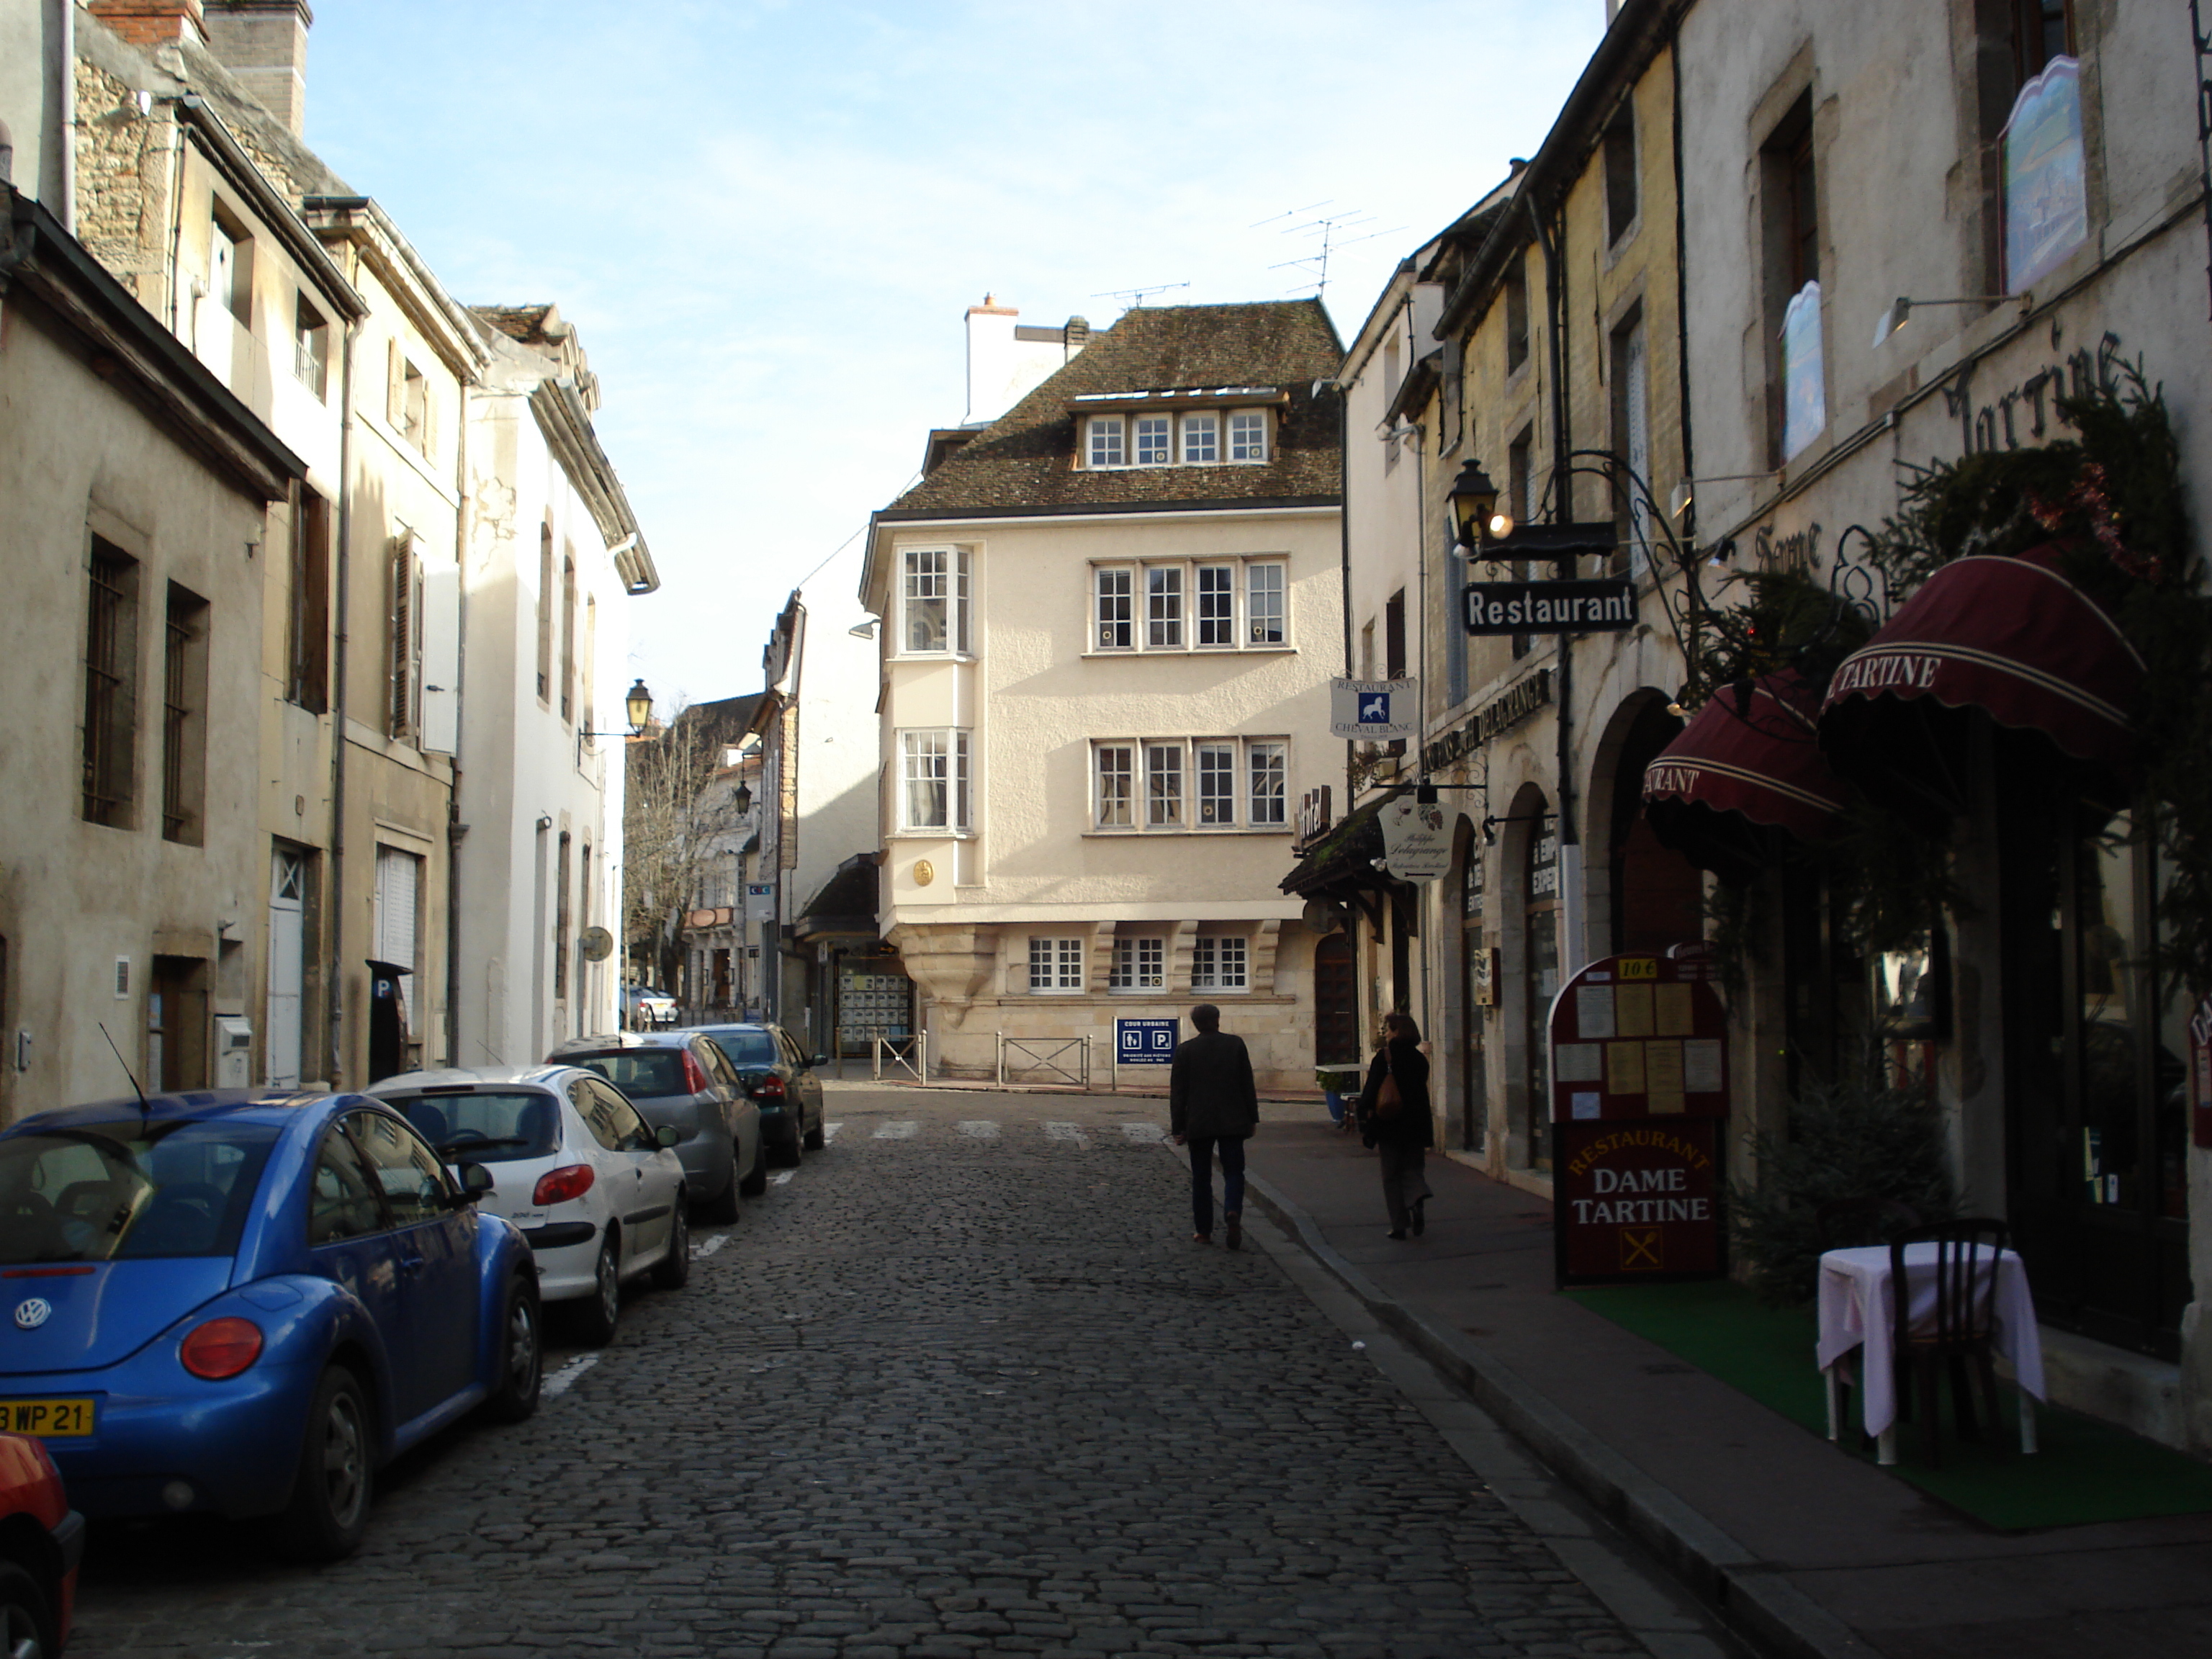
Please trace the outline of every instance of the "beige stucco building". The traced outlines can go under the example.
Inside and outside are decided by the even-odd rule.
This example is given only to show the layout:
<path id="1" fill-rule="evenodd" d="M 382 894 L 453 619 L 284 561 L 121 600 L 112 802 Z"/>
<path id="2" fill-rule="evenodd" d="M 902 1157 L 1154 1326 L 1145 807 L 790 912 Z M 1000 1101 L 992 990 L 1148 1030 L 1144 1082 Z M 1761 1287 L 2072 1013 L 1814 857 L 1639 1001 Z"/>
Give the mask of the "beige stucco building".
<path id="1" fill-rule="evenodd" d="M 1310 979 L 1314 939 L 1277 886 L 1299 797 L 1337 773 L 1342 750 L 1328 738 L 1328 681 L 1341 657 L 1336 405 L 1314 386 L 1334 370 L 1340 349 L 1317 302 L 1302 302 L 1132 310 L 994 422 L 933 434 L 927 476 L 872 520 L 860 598 L 881 620 L 882 930 L 921 988 L 932 1074 L 990 1075 L 1007 1039 L 1009 1074 L 1046 1075 L 1040 1056 L 1088 1038 L 1094 1077 L 1106 1075 L 1116 1018 L 1179 1018 L 1194 1000 L 1219 1001 L 1267 1085 L 1310 1086 L 1313 1059 Z"/>

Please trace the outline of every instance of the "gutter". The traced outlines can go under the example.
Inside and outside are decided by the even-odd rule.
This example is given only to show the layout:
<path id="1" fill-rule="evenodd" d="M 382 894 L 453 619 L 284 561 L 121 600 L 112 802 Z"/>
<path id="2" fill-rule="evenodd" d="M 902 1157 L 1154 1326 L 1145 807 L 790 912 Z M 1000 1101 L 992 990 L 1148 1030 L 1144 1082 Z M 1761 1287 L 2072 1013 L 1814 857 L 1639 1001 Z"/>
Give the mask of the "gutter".
<path id="1" fill-rule="evenodd" d="M 348 322 L 367 318 L 370 307 L 333 260 L 324 246 L 284 197 L 275 191 L 215 111 L 197 94 L 186 94 L 174 100 L 181 118 L 204 141 L 224 180 L 251 201 L 259 215 L 274 230 L 289 254 L 314 275 L 318 288 Z"/>
<path id="2" fill-rule="evenodd" d="M 330 228 L 355 228 L 337 222 L 361 215 L 389 246 L 415 284 L 433 301 L 440 318 L 453 335 L 465 363 L 478 373 L 490 364 L 493 356 L 473 318 L 450 295 L 423 259 L 374 198 L 363 196 L 308 196 L 301 202 L 301 215 L 332 215 Z M 404 292 L 395 295 L 405 307 Z"/>

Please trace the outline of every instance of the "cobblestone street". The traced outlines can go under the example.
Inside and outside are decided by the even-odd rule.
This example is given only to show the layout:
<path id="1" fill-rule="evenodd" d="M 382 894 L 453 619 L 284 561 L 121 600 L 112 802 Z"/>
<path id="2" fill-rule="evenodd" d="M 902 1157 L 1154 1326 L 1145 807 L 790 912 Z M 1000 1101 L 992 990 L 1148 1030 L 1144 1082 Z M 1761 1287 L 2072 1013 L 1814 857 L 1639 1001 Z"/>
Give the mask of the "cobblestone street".
<path id="1" fill-rule="evenodd" d="M 616 1344 L 595 1356 L 556 1348 L 539 1414 L 518 1430 L 466 1425 L 389 1473 L 361 1554 L 320 1571 L 278 1565 L 246 1528 L 166 1525 L 96 1533 L 84 1576 L 78 1655 L 632 1654 L 823 1659 L 988 1653 L 1356 1656 L 1593 1655 L 1644 1650 L 1266 1252 L 1192 1246 L 1183 1170 L 1158 1145 L 1164 1105 L 1156 1101 L 836 1090 L 832 1140 L 721 1234 L 701 1232 L 691 1285 L 679 1293 L 633 1292 Z"/>

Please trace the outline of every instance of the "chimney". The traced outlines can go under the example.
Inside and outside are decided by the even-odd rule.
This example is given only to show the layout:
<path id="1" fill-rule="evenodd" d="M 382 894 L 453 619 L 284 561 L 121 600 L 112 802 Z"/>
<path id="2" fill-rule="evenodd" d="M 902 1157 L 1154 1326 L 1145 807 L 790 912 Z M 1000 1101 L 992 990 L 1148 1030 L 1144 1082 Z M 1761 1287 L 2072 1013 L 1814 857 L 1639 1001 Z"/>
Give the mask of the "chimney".
<path id="1" fill-rule="evenodd" d="M 122 40 L 149 49 L 185 40 L 204 43 L 206 39 L 202 0 L 87 0 L 87 9 Z"/>
<path id="2" fill-rule="evenodd" d="M 303 131 L 307 36 L 313 19 L 306 0 L 205 0 L 204 30 L 213 53 L 259 103 L 297 136 Z"/>

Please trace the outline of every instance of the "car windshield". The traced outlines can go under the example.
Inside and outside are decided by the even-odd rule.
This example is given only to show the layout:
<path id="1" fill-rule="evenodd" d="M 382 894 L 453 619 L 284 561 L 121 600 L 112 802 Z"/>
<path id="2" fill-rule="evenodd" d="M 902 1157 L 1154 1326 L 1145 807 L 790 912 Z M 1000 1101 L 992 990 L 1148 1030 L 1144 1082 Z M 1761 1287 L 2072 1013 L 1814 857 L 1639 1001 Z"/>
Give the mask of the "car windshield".
<path id="1" fill-rule="evenodd" d="M 594 1072 L 633 1097 L 683 1095 L 692 1092 L 685 1082 L 682 1053 L 675 1048 L 627 1049 L 584 1056 L 563 1055 L 563 1063 L 572 1063 Z"/>
<path id="2" fill-rule="evenodd" d="M 539 1090 L 501 1091 L 485 1090 L 392 1098 L 387 1101 L 449 1162 L 497 1163 L 545 1157 L 553 1152 L 557 1138 L 558 1107 L 553 1097 Z"/>
<path id="3" fill-rule="evenodd" d="M 773 1039 L 767 1031 L 756 1029 L 732 1028 L 711 1031 L 708 1035 L 733 1065 L 743 1066 L 774 1066 L 778 1058 Z"/>
<path id="4" fill-rule="evenodd" d="M 147 1124 L 136 1117 L 0 1137 L 0 1261 L 16 1264 L 233 1255 L 276 1132 L 274 1127 L 228 1121 Z"/>

